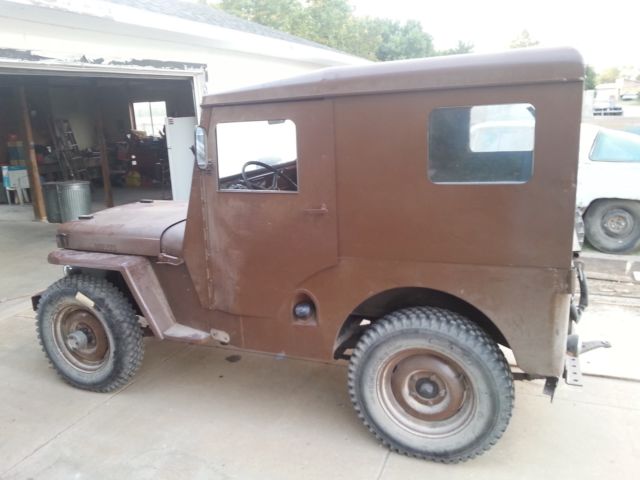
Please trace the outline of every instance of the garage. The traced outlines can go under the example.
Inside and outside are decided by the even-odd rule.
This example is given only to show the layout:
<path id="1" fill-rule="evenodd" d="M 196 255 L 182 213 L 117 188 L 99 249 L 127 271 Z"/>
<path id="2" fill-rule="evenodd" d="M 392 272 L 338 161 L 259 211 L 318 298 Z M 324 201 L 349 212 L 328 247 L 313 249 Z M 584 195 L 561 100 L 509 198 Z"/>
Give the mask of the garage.
<path id="1" fill-rule="evenodd" d="M 0 190 L 0 204 L 33 205 L 34 219 L 55 222 L 77 218 L 77 214 L 143 199 L 188 199 L 193 160 L 193 130 L 199 114 L 199 102 L 204 94 L 330 66 L 367 62 L 326 47 L 240 19 L 203 4 L 169 1 L 121 0 L 90 2 L 71 0 L 43 2 L 35 0 L 0 0 L 2 27 L 0 34 L 0 160 L 3 175 Z M 62 217 L 46 208 L 62 190 L 75 190 L 84 200 L 73 201 L 77 209 Z M 65 182 L 56 187 L 52 182 Z"/>
<path id="2" fill-rule="evenodd" d="M 158 199 L 186 198 L 192 162 L 190 148 L 197 113 L 193 75 L 203 75 L 199 72 L 179 75 L 119 74 L 96 71 L 79 74 L 53 71 L 9 72 L 5 69 L 0 75 L 0 104 L 3 114 L 0 118 L 0 163 L 3 167 L 3 183 L 0 199 L 3 203 L 33 203 L 37 219 L 46 219 L 45 199 L 37 192 L 38 184 L 51 188 L 53 182 L 77 182 L 89 186 L 92 202 L 107 207 L 144 197 Z M 33 179 L 32 169 L 39 178 Z"/>

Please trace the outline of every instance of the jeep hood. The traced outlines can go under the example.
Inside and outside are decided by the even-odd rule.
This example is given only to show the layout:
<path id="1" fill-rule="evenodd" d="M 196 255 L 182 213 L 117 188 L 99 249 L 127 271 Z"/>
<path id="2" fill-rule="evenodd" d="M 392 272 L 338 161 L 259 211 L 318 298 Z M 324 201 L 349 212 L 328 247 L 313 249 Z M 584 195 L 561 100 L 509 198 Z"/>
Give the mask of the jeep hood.
<path id="1" fill-rule="evenodd" d="M 59 247 L 76 250 L 146 256 L 157 256 L 161 253 L 163 237 L 171 230 L 170 239 L 171 253 L 175 255 L 181 248 L 188 203 L 183 201 L 161 201 L 155 200 L 129 204 L 108 209 L 95 213 L 89 218 L 64 223 L 58 229 L 57 241 Z"/>

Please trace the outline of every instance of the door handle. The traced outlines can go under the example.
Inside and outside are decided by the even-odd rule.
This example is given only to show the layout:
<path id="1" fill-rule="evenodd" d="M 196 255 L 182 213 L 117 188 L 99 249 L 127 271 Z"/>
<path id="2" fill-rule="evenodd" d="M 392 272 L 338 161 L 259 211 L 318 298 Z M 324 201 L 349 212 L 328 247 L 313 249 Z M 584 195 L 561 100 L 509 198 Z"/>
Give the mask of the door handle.
<path id="1" fill-rule="evenodd" d="M 314 215 L 324 215 L 328 213 L 328 209 L 326 205 L 322 204 L 320 207 L 314 208 L 308 208 L 303 210 L 305 214 Z"/>

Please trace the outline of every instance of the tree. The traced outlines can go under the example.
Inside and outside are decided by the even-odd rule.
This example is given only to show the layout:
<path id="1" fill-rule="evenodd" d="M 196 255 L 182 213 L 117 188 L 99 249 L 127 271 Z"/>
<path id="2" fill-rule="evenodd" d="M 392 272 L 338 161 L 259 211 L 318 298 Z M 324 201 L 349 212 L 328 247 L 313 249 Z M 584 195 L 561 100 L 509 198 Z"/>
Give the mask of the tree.
<path id="1" fill-rule="evenodd" d="M 353 15 L 353 10 L 347 0 L 308 0 L 305 10 L 306 21 L 304 31 L 295 34 L 305 38 L 341 50 L 372 59 L 372 50 L 379 41 L 377 32 L 369 29 L 367 25 L 361 24 Z"/>
<path id="2" fill-rule="evenodd" d="M 514 39 L 510 42 L 510 48 L 514 49 L 519 48 L 524 48 L 539 45 L 540 42 L 532 38 L 531 34 L 525 29 Z"/>
<path id="3" fill-rule="evenodd" d="M 597 78 L 597 84 L 606 83 L 613 83 L 619 78 L 621 73 L 619 68 L 615 67 L 611 67 L 606 69 L 599 74 Z"/>
<path id="4" fill-rule="evenodd" d="M 584 88 L 586 90 L 591 90 L 595 89 L 596 81 L 596 73 L 593 67 L 589 65 L 585 65 Z"/>
<path id="5" fill-rule="evenodd" d="M 382 61 L 391 60 L 416 58 L 433 56 L 435 52 L 431 35 L 423 31 L 421 24 L 417 21 L 411 20 L 403 24 L 399 22 L 386 19 L 374 19 L 369 21 L 376 25 L 380 32 L 381 37 L 381 41 L 375 51 L 375 58 Z"/>
<path id="6" fill-rule="evenodd" d="M 475 49 L 473 44 L 468 42 L 458 41 L 457 46 L 449 49 L 443 50 L 437 52 L 438 55 L 452 55 L 470 53 Z"/>
<path id="7" fill-rule="evenodd" d="M 283 31 L 359 56 L 375 60 L 393 60 L 459 53 L 467 53 L 473 49 L 473 45 L 461 42 L 455 48 L 439 52 L 434 49 L 432 37 L 422 27 L 418 21 L 412 20 L 403 23 L 387 19 L 355 16 L 349 0 L 267 0 L 220 0 L 217 7 L 242 18 Z"/>
<path id="8" fill-rule="evenodd" d="M 302 4 L 297 0 L 222 0 L 218 6 L 223 10 L 227 12 L 250 21 L 294 34 L 304 33 L 305 12 Z"/>
<path id="9" fill-rule="evenodd" d="M 382 41 L 382 29 L 378 22 L 367 19 L 363 19 L 351 18 L 349 25 L 350 34 L 345 40 L 345 46 L 343 50 L 354 55 L 374 60 L 378 60 L 377 51 Z"/>

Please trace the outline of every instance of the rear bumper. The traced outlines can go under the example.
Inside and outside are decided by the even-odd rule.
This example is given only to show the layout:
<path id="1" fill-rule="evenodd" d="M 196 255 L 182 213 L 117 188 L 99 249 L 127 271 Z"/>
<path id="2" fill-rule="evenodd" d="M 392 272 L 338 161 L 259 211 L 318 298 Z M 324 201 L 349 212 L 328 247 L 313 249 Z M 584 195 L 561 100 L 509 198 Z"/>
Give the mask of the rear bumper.
<path id="1" fill-rule="evenodd" d="M 582 374 L 580 364 L 580 355 L 598 348 L 610 348 L 611 346 L 609 342 L 601 340 L 582 342 L 577 332 L 577 325 L 583 313 L 589 305 L 588 288 L 583 263 L 579 261 L 574 262 L 580 293 L 578 303 L 571 301 L 569 334 L 567 338 L 567 349 L 563 376 L 567 384 L 577 386 L 582 386 Z"/>

